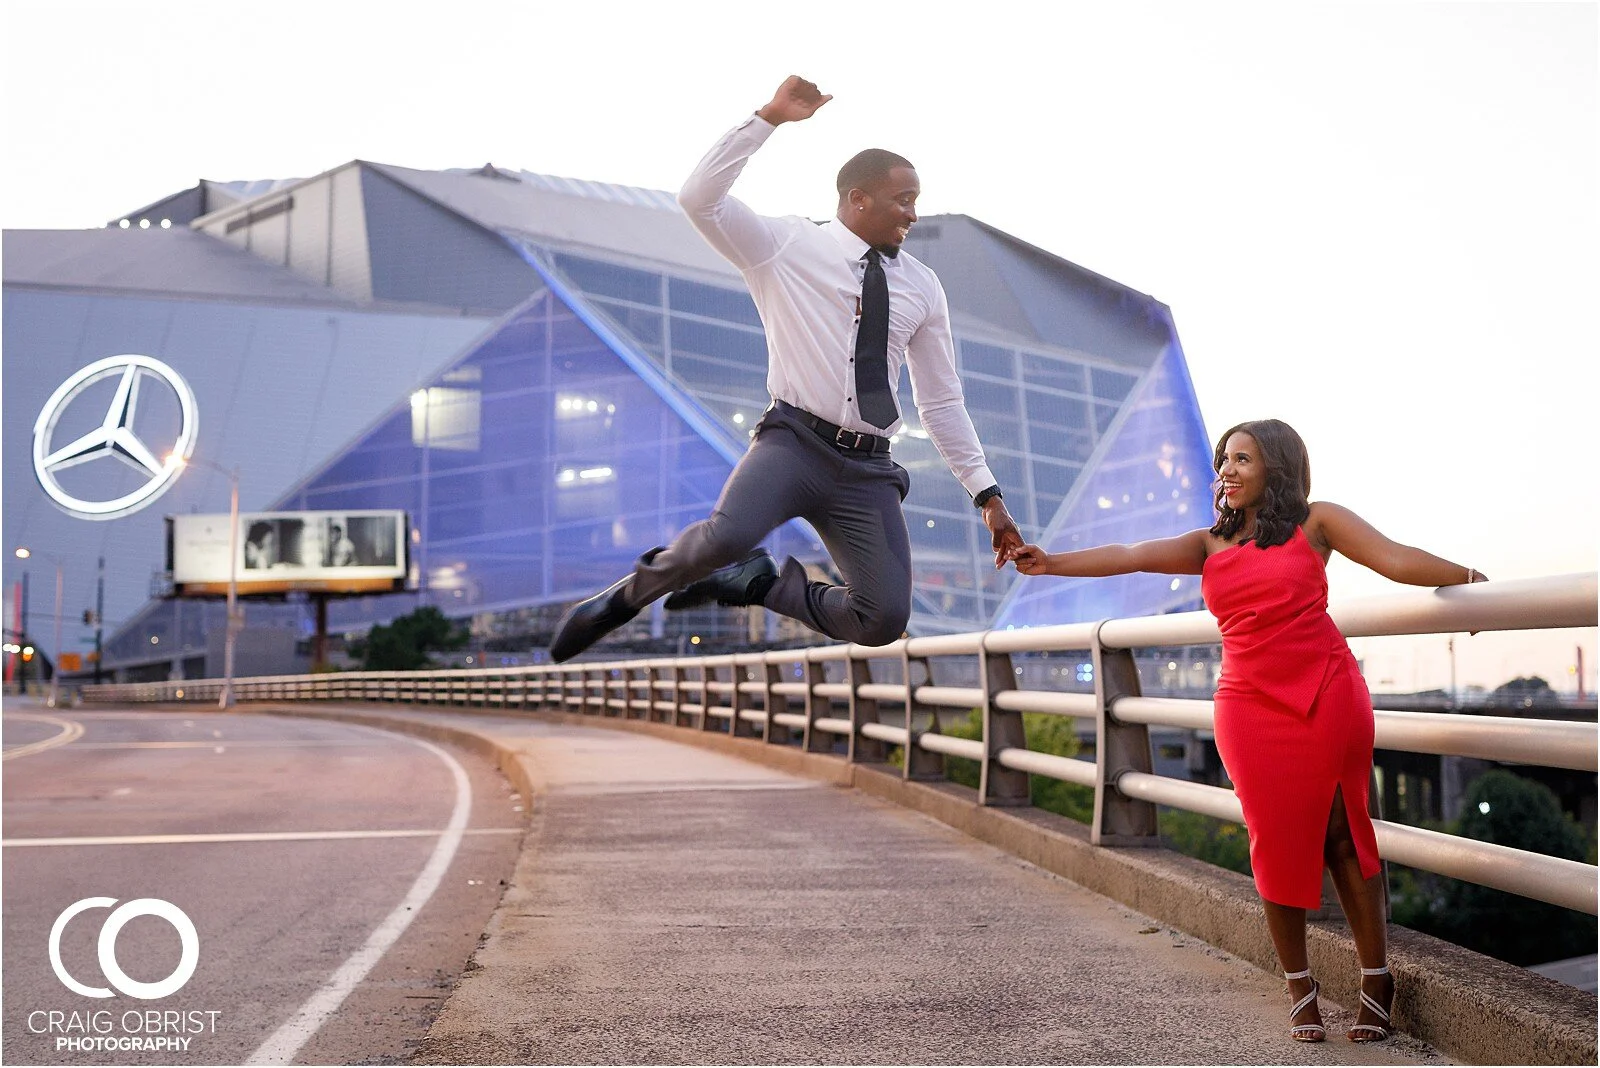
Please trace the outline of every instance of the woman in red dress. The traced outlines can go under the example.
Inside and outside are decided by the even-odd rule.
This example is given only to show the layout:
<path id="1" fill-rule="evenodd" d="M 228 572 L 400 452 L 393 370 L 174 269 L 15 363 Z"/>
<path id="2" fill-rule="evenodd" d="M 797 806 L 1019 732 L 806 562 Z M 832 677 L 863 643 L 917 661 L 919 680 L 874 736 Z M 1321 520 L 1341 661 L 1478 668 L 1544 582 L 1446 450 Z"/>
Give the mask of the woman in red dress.
<path id="1" fill-rule="evenodd" d="M 1310 480 L 1308 453 L 1296 431 L 1278 419 L 1242 423 L 1224 433 L 1215 450 L 1217 523 L 1173 538 L 1053 554 L 1031 544 L 1012 554 L 1018 570 L 1027 575 L 1102 576 L 1135 572 L 1202 575 L 1202 593 L 1222 632 L 1223 664 L 1214 702 L 1216 744 L 1242 807 L 1249 838 L 1252 870 L 1275 947 L 1289 984 L 1292 1038 L 1315 1042 L 1326 1038 L 1306 951 L 1306 910 L 1319 907 L 1323 867 L 1328 868 L 1352 931 L 1362 972 L 1359 1017 L 1346 1036 L 1355 1043 L 1387 1039 L 1395 987 L 1386 966 L 1386 930 L 1378 851 L 1367 804 L 1375 732 L 1371 698 L 1349 646 L 1327 613 L 1326 562 L 1333 550 L 1397 582 L 1434 587 L 1484 580 L 1476 571 L 1392 541 L 1349 510 L 1327 502 L 1308 503 Z"/>

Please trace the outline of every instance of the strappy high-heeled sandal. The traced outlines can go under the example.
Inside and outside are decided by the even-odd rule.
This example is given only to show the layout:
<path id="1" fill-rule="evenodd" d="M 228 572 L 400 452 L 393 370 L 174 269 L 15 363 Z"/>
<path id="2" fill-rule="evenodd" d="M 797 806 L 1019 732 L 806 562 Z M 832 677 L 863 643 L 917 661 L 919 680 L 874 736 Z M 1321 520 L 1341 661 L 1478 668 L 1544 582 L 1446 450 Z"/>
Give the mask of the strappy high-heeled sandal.
<path id="1" fill-rule="evenodd" d="M 1294 1019 L 1307 1007 L 1316 1004 L 1320 990 L 1320 984 L 1313 978 L 1311 991 L 1295 1003 L 1290 1012 L 1289 1018 L 1291 1023 L 1290 1036 L 1297 1041 L 1312 1043 L 1321 1042 L 1326 1039 L 1326 1031 L 1322 1022 L 1314 1023 L 1294 1024 Z M 1284 973 L 1285 980 L 1290 980 L 1310 978 L 1312 973 L 1309 969 L 1294 973 Z"/>
<path id="2" fill-rule="evenodd" d="M 1359 1023 L 1353 1024 L 1347 1033 L 1348 1040 L 1354 1043 L 1366 1043 L 1383 1041 L 1392 1035 L 1390 1009 L 1381 1004 L 1362 989 L 1359 994 L 1362 1007 L 1379 1018 L 1382 1024 Z M 1388 975 L 1389 970 L 1386 964 L 1376 969 L 1361 968 L 1363 982 L 1366 977 Z M 1391 981 L 1389 1001 L 1392 1009 L 1394 987 Z"/>

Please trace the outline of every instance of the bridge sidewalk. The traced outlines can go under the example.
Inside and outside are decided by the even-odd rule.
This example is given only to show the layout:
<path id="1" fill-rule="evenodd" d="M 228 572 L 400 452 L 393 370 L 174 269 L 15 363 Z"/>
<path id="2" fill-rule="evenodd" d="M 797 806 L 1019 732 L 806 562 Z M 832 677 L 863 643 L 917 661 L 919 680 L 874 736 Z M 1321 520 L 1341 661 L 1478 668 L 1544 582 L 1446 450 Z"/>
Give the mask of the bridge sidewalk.
<path id="1" fill-rule="evenodd" d="M 926 817 L 854 790 L 842 790 L 703 749 L 639 734 L 502 716 L 300 707 L 291 711 L 386 722 L 422 732 L 466 730 L 517 758 L 507 772 L 533 792 L 530 832 L 513 879 L 473 961 L 415 1059 L 430 1063 L 957 1063 L 1448 1064 L 1434 1048 L 1404 1035 L 1381 1045 L 1351 1045 L 1342 1036 L 1353 1017 L 1335 1004 L 1353 992 L 1328 991 L 1322 1002 L 1331 1040 L 1309 1048 L 1288 1039 L 1284 983 L 1252 965 Z"/>

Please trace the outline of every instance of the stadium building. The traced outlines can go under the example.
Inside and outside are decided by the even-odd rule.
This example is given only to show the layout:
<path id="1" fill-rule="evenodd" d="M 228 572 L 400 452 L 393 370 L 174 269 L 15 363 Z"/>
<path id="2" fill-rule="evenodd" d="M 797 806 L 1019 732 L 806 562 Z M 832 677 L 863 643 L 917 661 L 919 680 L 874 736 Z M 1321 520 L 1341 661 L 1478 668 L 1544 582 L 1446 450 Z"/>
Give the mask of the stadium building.
<path id="1" fill-rule="evenodd" d="M 495 168 L 425 171 L 356 160 L 308 180 L 200 184 L 97 229 L 4 233 L 4 570 L 7 630 L 21 630 L 49 659 L 94 648 L 94 606 L 103 602 L 104 670 L 119 679 L 217 676 L 224 614 L 218 602 L 171 598 L 164 515 L 228 512 L 231 472 L 236 472 L 243 511 L 401 509 L 410 516 L 409 591 L 333 601 L 328 626 L 350 634 L 428 603 L 472 623 L 475 647 L 506 662 L 539 660 L 560 611 L 624 574 L 639 553 L 708 513 L 766 403 L 763 329 L 738 274 L 692 230 L 670 194 Z M 1168 535 L 1210 522 L 1210 450 L 1170 312 L 1162 303 L 964 215 L 925 216 L 905 247 L 937 271 L 948 293 L 968 408 L 1023 536 L 1053 549 Z M 1011 567 L 997 573 L 977 511 L 919 428 L 906 379 L 899 384 L 907 422 L 893 453 L 913 477 L 906 508 L 916 568 L 911 633 L 947 633 L 1199 608 L 1198 576 L 1022 581 Z M 148 508 L 90 519 L 62 508 L 36 470 L 36 423 L 67 380 L 98 360 L 144 355 L 177 372 L 192 394 L 193 461 Z M 659 605 L 594 649 L 594 654 L 812 640 L 810 633 L 755 609 L 662 613 Z M 248 604 L 238 672 L 304 670 L 311 611 L 295 602 Z M 123 401 L 118 374 L 103 373 L 54 416 L 52 449 L 103 424 Z M 126 455 L 78 463 L 56 480 L 82 499 L 117 501 L 150 476 Z M 172 441 L 184 404 L 143 373 L 127 372 L 138 402 L 135 435 Z M 773 534 L 767 547 L 830 572 L 811 528 L 797 521 Z M 52 647 L 56 564 L 63 578 L 61 650 Z"/>

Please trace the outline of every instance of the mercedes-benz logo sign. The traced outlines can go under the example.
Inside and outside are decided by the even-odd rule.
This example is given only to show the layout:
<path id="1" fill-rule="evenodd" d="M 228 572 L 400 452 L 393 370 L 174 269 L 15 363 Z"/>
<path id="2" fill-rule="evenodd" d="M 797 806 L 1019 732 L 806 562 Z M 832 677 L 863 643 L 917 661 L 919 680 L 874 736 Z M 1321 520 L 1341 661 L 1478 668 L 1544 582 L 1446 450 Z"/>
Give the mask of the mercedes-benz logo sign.
<path id="1" fill-rule="evenodd" d="M 150 504 L 173 484 L 194 449 L 197 433 L 196 402 L 187 382 L 166 364 L 147 356 L 127 354 L 107 357 L 78 370 L 55 390 L 36 419 L 33 438 L 34 470 L 43 490 L 63 509 L 84 519 L 107 520 L 130 514 Z M 153 377 L 176 394 L 181 414 L 181 430 L 166 459 L 159 459 L 132 430 L 142 380 Z M 135 491 L 108 501 L 85 501 L 66 492 L 57 481 L 56 473 L 70 467 L 112 457 L 131 466 L 146 478 Z M 120 374 L 120 381 L 100 427 L 56 449 L 51 439 L 61 415 L 78 395 L 97 381 Z"/>

